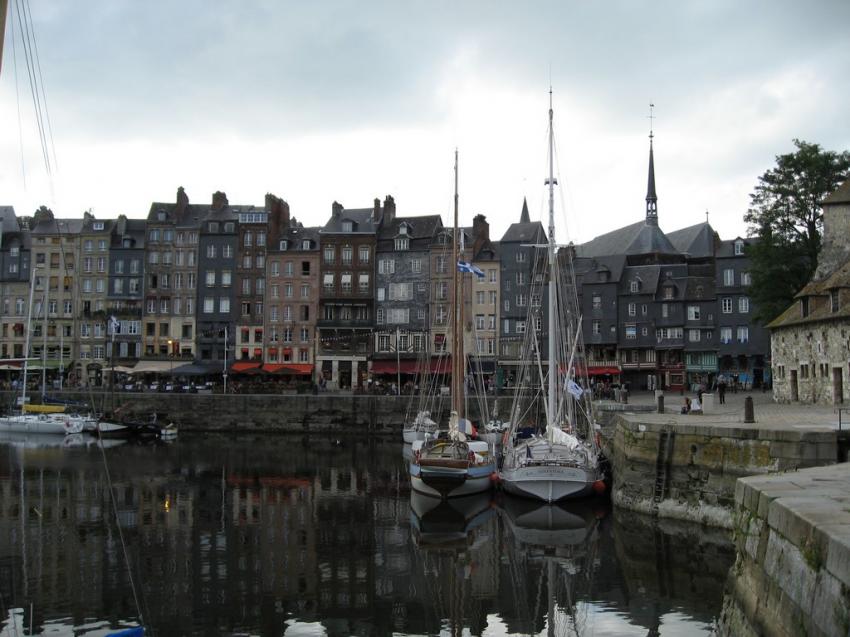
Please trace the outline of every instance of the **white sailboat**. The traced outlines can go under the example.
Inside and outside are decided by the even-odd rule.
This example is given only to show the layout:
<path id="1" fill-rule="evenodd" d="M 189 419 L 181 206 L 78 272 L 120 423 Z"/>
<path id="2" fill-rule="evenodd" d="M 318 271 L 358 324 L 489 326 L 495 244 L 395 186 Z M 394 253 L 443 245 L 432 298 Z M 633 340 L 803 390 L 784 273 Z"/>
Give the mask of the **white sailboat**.
<path id="1" fill-rule="evenodd" d="M 550 90 L 549 135 L 549 221 L 547 251 L 548 299 L 548 367 L 544 371 L 534 329 L 527 335 L 525 356 L 529 364 L 519 378 L 524 379 L 536 373 L 540 379 L 541 394 L 537 396 L 531 383 L 518 382 L 510 421 L 512 425 L 500 473 L 501 486 L 509 493 L 549 502 L 585 496 L 604 489 L 594 428 L 590 398 L 574 380 L 577 359 L 582 354 L 579 345 L 581 330 L 573 280 L 564 285 L 559 272 L 554 219 L 554 144 L 552 99 Z M 543 416 L 534 418 L 532 404 L 538 406 L 543 399 Z M 566 268 L 567 276 L 572 277 L 571 262 Z M 544 399 L 542 395 L 544 387 L 547 391 Z"/>
<path id="2" fill-rule="evenodd" d="M 468 271 L 472 269 L 463 261 L 459 247 L 458 202 L 458 175 L 457 152 L 455 150 L 454 238 L 453 242 L 454 264 L 453 299 L 451 321 L 452 348 L 451 397 L 452 404 L 448 427 L 412 444 L 413 458 L 409 465 L 412 488 L 419 493 L 444 499 L 478 493 L 489 490 L 496 472 L 495 458 L 486 442 L 471 440 L 473 429 L 471 422 L 465 418 L 465 403 L 464 396 L 466 360 L 463 341 L 463 295 L 461 269 Z"/>

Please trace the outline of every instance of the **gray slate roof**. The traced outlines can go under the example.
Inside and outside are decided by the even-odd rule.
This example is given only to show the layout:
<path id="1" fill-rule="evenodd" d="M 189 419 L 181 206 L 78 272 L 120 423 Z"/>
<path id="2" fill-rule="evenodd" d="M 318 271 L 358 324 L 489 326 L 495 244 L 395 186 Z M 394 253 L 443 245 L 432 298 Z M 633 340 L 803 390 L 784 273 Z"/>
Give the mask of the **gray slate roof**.
<path id="1" fill-rule="evenodd" d="M 547 241 L 546 234 L 541 221 L 535 221 L 526 223 L 515 223 L 510 226 L 501 239 L 501 243 L 510 242 L 519 242 L 541 244 Z"/>
<path id="2" fill-rule="evenodd" d="M 365 208 L 363 209 L 343 209 L 339 215 L 332 215 L 320 232 L 324 234 L 339 233 L 350 234 L 342 230 L 342 223 L 347 220 L 352 221 L 354 225 L 353 233 L 365 234 L 376 233 L 379 227 L 379 223 L 373 218 L 374 208 Z"/>
<path id="3" fill-rule="evenodd" d="M 399 234 L 399 228 L 403 222 L 409 225 L 409 236 L 412 244 L 424 242 L 423 250 L 429 245 L 438 230 L 442 228 L 442 219 L 440 215 L 423 215 L 411 217 L 396 217 L 390 221 L 383 224 L 378 235 L 378 251 L 388 251 L 394 249 L 394 240 Z"/>
<path id="4" fill-rule="evenodd" d="M 4 233 L 9 232 L 18 232 L 20 228 L 13 206 L 0 206 L 0 223 L 3 223 L 0 227 Z"/>
<path id="5" fill-rule="evenodd" d="M 33 234 L 44 234 L 53 235 L 64 234 L 79 234 L 82 230 L 85 220 L 83 219 L 69 219 L 64 218 L 60 219 L 52 219 L 43 221 L 33 226 L 31 230 Z"/>
<path id="6" fill-rule="evenodd" d="M 681 229 L 667 234 L 666 236 L 677 251 L 688 255 L 693 258 L 708 257 L 713 256 L 716 246 L 717 237 L 716 233 L 709 223 L 705 222 Z"/>

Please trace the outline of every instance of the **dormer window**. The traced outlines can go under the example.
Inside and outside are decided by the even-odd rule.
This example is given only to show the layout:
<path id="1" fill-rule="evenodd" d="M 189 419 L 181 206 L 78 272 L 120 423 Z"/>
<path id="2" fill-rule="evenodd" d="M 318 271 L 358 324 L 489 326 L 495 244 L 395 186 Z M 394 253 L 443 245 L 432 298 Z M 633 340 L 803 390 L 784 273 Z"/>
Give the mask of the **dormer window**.
<path id="1" fill-rule="evenodd" d="M 234 222 L 226 222 L 224 225 L 224 232 L 229 233 L 233 233 L 234 231 L 235 226 Z"/>
<path id="2" fill-rule="evenodd" d="M 663 288 L 663 298 L 666 300 L 672 300 L 675 295 L 675 288 L 672 286 L 667 286 Z"/>
<path id="3" fill-rule="evenodd" d="M 832 312 L 837 312 L 840 308 L 839 291 L 838 289 L 834 289 L 830 291 L 830 303 Z"/>
<path id="4" fill-rule="evenodd" d="M 349 233 L 353 231 L 353 222 L 351 221 L 343 221 L 342 224 L 342 230 L 343 232 L 347 232 Z"/>
<path id="5" fill-rule="evenodd" d="M 219 223 L 217 222 L 210 222 L 208 226 L 208 229 L 210 233 L 218 233 L 219 231 Z"/>
<path id="6" fill-rule="evenodd" d="M 98 231 L 102 231 L 104 228 L 104 222 L 100 221 L 97 221 L 93 222 L 93 230 Z"/>
<path id="7" fill-rule="evenodd" d="M 744 244 L 743 240 L 735 240 L 734 247 L 734 254 L 737 256 L 744 256 Z"/>
<path id="8" fill-rule="evenodd" d="M 312 246 L 311 245 L 311 240 L 307 239 L 303 240 L 302 239 L 301 249 L 304 250 L 310 250 Z"/>
<path id="9" fill-rule="evenodd" d="M 127 248 L 128 248 L 132 247 L 132 239 L 128 238 L 124 238 L 122 241 L 122 247 Z"/>
<path id="10" fill-rule="evenodd" d="M 405 251 L 409 249 L 409 238 L 405 236 L 406 237 L 399 237 L 395 239 L 395 251 Z"/>
<path id="11" fill-rule="evenodd" d="M 157 220 L 160 221 L 166 221 L 166 215 L 165 211 L 158 211 L 157 214 Z"/>
<path id="12" fill-rule="evenodd" d="M 630 292 L 635 293 L 640 292 L 641 282 L 639 279 L 636 279 L 630 282 Z"/>
<path id="13" fill-rule="evenodd" d="M 402 224 L 399 228 L 399 234 L 402 235 L 407 235 L 408 233 L 408 228 L 406 224 Z"/>
<path id="14" fill-rule="evenodd" d="M 804 318 L 809 315 L 809 299 L 806 297 L 800 299 L 800 303 L 801 317 Z"/>
<path id="15" fill-rule="evenodd" d="M 286 240 L 281 240 L 279 243 L 279 249 L 282 251 L 286 251 L 288 248 L 288 241 Z"/>

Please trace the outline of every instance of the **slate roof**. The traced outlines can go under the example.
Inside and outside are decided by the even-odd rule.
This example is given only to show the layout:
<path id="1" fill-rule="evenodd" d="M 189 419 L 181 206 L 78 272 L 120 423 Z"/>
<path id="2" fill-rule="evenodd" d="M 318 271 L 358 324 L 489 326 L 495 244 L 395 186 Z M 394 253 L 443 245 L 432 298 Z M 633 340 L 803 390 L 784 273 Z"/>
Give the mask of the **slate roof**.
<path id="1" fill-rule="evenodd" d="M 620 287 L 622 292 L 629 294 L 655 294 L 658 288 L 662 266 L 658 265 L 645 265 L 643 266 L 630 266 L 625 268 L 620 279 Z M 634 293 L 630 292 L 630 288 L 631 282 L 636 279 L 640 279 L 641 285 L 638 293 Z"/>
<path id="2" fill-rule="evenodd" d="M 440 215 L 424 215 L 411 217 L 396 217 L 383 224 L 378 235 L 378 251 L 390 251 L 394 249 L 394 239 L 399 236 L 399 228 L 403 222 L 409 225 L 409 236 L 412 242 L 418 243 L 425 239 L 429 245 L 438 230 L 442 228 L 442 219 Z"/>
<path id="3" fill-rule="evenodd" d="M 52 219 L 46 220 L 34 225 L 31 229 L 32 234 L 51 234 L 79 234 L 82 230 L 85 220 L 83 219 Z"/>
<path id="4" fill-rule="evenodd" d="M 344 234 L 375 234 L 381 223 L 373 218 L 374 208 L 364 208 L 362 209 L 344 209 L 337 215 L 332 215 L 324 227 L 320 229 L 320 233 L 327 234 L 337 233 Z M 342 223 L 347 220 L 352 221 L 355 225 L 355 230 L 350 233 L 343 231 Z"/>
<path id="5" fill-rule="evenodd" d="M 666 235 L 670 242 L 678 252 L 684 253 L 693 258 L 709 257 L 714 256 L 718 241 L 717 234 L 708 222 L 705 222 L 677 230 Z"/>
<path id="6" fill-rule="evenodd" d="M 314 252 L 319 249 L 320 233 L 320 227 L 313 227 L 293 226 L 291 225 L 281 232 L 280 238 L 288 240 L 291 247 L 288 248 L 287 252 L 300 251 L 304 251 L 301 247 L 301 240 L 309 239 L 313 242 L 313 246 L 310 251 Z M 278 245 L 273 246 L 273 252 L 277 252 Z"/>
<path id="7" fill-rule="evenodd" d="M 125 223 L 125 231 L 123 235 L 118 232 L 119 224 L 117 220 L 114 224 L 111 239 L 111 248 L 116 249 L 123 248 L 123 240 L 126 236 L 134 240 L 134 244 L 131 249 L 140 249 L 145 247 L 147 221 L 143 219 L 127 219 Z"/>
<path id="8" fill-rule="evenodd" d="M 822 205 L 850 203 L 850 179 L 847 179 L 833 192 L 822 201 Z"/>
<path id="9" fill-rule="evenodd" d="M 0 223 L 2 223 L 2 229 L 3 233 L 10 232 L 16 232 L 20 231 L 20 226 L 12 206 L 0 206 Z"/>
<path id="10" fill-rule="evenodd" d="M 501 243 L 510 242 L 514 242 L 542 244 L 547 241 L 546 234 L 540 221 L 524 223 L 522 222 L 511 224 L 501 239 Z"/>
<path id="11" fill-rule="evenodd" d="M 828 276 L 820 280 L 810 282 L 794 297 L 797 299 L 805 297 L 810 297 L 810 313 L 805 317 L 801 316 L 800 304 L 797 300 L 789 306 L 785 311 L 766 326 L 771 329 L 839 319 L 850 319 L 850 304 L 843 299 L 847 298 L 842 295 L 842 303 L 837 312 L 832 312 L 829 297 L 830 290 L 838 288 L 850 289 L 850 258 Z"/>
<path id="12" fill-rule="evenodd" d="M 500 256 L 500 242 L 489 240 L 484 242 L 478 251 L 473 257 L 473 262 L 478 261 L 488 261 L 499 260 Z"/>

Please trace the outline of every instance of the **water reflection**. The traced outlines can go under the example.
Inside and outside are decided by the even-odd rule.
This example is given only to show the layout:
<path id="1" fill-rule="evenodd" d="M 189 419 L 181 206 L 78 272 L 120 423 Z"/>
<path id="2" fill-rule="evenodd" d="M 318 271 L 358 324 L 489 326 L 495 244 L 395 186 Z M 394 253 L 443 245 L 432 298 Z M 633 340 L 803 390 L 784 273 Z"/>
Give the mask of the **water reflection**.
<path id="1" fill-rule="evenodd" d="M 158 635 L 411 634 L 574 632 L 592 624 L 595 634 L 641 634 L 676 620 L 686 633 L 703 634 L 720 609 L 723 576 L 733 560 L 730 544 L 695 542 L 691 531 L 658 529 L 657 525 L 612 514 L 605 505 L 549 507 L 521 500 L 483 496 L 445 504 L 410 492 L 405 463 L 395 443 L 329 440 L 324 438 L 187 436 L 169 446 L 124 445 L 105 450 L 118 512 L 114 514 L 101 452 L 97 447 L 0 446 L 0 591 L 7 606 L 18 608 L 23 627 L 32 621 L 38 634 L 73 635 L 125 624 L 139 618 L 117 529 L 122 531 L 145 623 Z M 700 551 L 694 561 L 682 557 Z"/>

